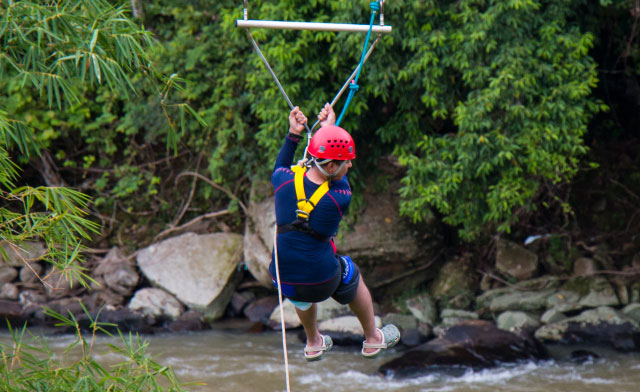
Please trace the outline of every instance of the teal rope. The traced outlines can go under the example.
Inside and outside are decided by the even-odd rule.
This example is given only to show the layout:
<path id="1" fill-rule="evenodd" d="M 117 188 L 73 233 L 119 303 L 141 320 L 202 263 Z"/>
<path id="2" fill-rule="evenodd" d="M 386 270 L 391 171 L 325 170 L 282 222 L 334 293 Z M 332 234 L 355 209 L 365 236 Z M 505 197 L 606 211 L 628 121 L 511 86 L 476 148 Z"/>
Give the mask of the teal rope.
<path id="1" fill-rule="evenodd" d="M 358 79 L 363 67 L 369 41 L 376 13 L 380 9 L 379 2 L 371 2 L 370 5 L 372 12 L 369 29 L 365 40 L 365 44 L 362 53 L 357 73 L 353 81 L 349 86 L 350 91 L 344 105 L 341 113 L 336 122 L 336 126 L 339 126 L 356 91 L 358 91 L 359 87 L 357 84 Z"/>

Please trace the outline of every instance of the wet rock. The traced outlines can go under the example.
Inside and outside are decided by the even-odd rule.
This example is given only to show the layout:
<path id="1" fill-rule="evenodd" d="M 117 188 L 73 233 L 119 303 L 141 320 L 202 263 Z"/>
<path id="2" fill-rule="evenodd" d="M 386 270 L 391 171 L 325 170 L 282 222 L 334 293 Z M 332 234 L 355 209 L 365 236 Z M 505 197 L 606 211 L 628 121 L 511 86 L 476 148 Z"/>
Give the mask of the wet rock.
<path id="1" fill-rule="evenodd" d="M 570 357 L 570 361 L 580 364 L 594 360 L 600 358 L 600 356 L 599 355 L 588 350 L 576 350 L 571 352 Z"/>
<path id="2" fill-rule="evenodd" d="M 509 310 L 520 310 L 529 311 L 545 309 L 547 305 L 547 300 L 549 296 L 553 294 L 553 290 L 546 290 L 542 291 L 516 291 L 496 297 L 491 300 L 489 307 L 492 312 L 501 312 Z"/>
<path id="3" fill-rule="evenodd" d="M 19 302 L 5 299 L 0 299 L 0 320 L 6 318 L 12 320 L 19 319 L 23 314 L 21 305 Z"/>
<path id="4" fill-rule="evenodd" d="M 447 328 L 464 322 L 470 320 L 477 320 L 479 317 L 477 313 L 458 309 L 443 309 L 440 314 L 441 323 L 440 326 L 442 328 Z"/>
<path id="5" fill-rule="evenodd" d="M 238 264 L 242 257 L 242 235 L 227 233 L 218 233 L 202 235 L 187 233 L 152 245 L 140 251 L 137 257 L 137 263 L 141 270 L 153 285 L 164 289 L 175 296 L 178 300 L 191 309 L 202 312 L 207 322 L 217 319 L 223 315 L 241 276 L 238 272 Z"/>
<path id="6" fill-rule="evenodd" d="M 562 290 L 557 292 L 552 295 L 548 296 L 546 307 L 557 310 L 559 312 L 567 312 L 575 310 L 582 309 L 583 306 L 579 304 L 580 294 L 576 292 L 566 290 Z"/>
<path id="7" fill-rule="evenodd" d="M 150 316 L 156 318 L 168 318 L 174 320 L 178 318 L 184 311 L 184 306 L 173 296 L 162 289 L 154 288 L 145 288 L 137 291 L 131 300 L 128 306 L 130 310 L 141 313 L 146 316 Z"/>
<path id="8" fill-rule="evenodd" d="M 14 268 L 9 266 L 4 265 L 0 265 L 0 285 L 13 282 L 18 275 L 18 271 Z"/>
<path id="9" fill-rule="evenodd" d="M 640 351 L 640 328 L 637 322 L 611 307 L 600 307 L 585 311 L 579 315 L 554 323 L 543 326 L 535 331 L 535 337 L 544 342 L 571 344 L 586 342 L 593 344 L 597 343 L 610 345 L 620 351 Z"/>
<path id="10" fill-rule="evenodd" d="M 244 314 L 249 320 L 253 322 L 268 323 L 269 319 L 271 315 L 279 304 L 278 296 L 268 296 L 256 300 L 249 304 L 244 310 Z"/>
<path id="11" fill-rule="evenodd" d="M 114 310 L 122 307 L 125 302 L 125 297 L 109 290 L 93 290 L 90 294 L 84 297 L 83 300 L 88 309 L 93 312 L 103 308 L 110 310 Z"/>
<path id="12" fill-rule="evenodd" d="M 499 329 L 492 323 L 481 320 L 472 320 L 452 327 L 446 330 L 443 336 L 432 340 L 405 353 L 401 356 L 384 364 L 377 371 L 388 377 L 399 377 L 397 378 L 420 376 L 435 372 L 449 371 L 466 367 L 478 369 L 491 367 L 504 363 L 526 360 L 547 359 L 548 355 L 542 346 L 528 335 L 519 335 Z"/>
<path id="13" fill-rule="evenodd" d="M 612 283 L 615 287 L 616 292 L 621 305 L 624 306 L 629 304 L 630 302 L 629 298 L 630 296 L 629 290 L 625 282 L 619 281 L 613 281 Z"/>
<path id="14" fill-rule="evenodd" d="M 563 320 L 567 318 L 564 314 L 557 309 L 553 308 L 548 310 L 541 316 L 540 321 L 545 324 L 550 324 L 558 322 Z"/>
<path id="15" fill-rule="evenodd" d="M 478 284 L 476 281 L 473 267 L 471 261 L 464 257 L 459 257 L 445 263 L 440 269 L 437 276 L 431 286 L 430 293 L 433 298 L 438 298 L 438 304 L 441 308 L 454 307 L 460 309 L 468 309 L 472 304 Z"/>
<path id="16" fill-rule="evenodd" d="M 423 336 L 428 339 L 429 338 L 433 337 L 434 333 L 433 329 L 430 324 L 419 322 L 417 330 Z"/>
<path id="17" fill-rule="evenodd" d="M 346 315 L 322 321 L 318 323 L 318 329 L 323 332 L 332 333 L 336 332 L 362 336 L 364 335 L 362 327 L 357 317 L 356 316 Z M 378 329 L 383 325 L 379 316 L 375 316 L 375 324 Z"/>
<path id="18" fill-rule="evenodd" d="M 127 258 L 117 247 L 113 247 L 102 260 L 99 261 L 97 266 L 93 272 L 93 276 L 103 282 L 106 287 L 118 294 L 125 296 L 130 296 L 133 292 L 139 281 L 139 275 L 135 268 L 135 263 Z"/>
<path id="19" fill-rule="evenodd" d="M 585 308 L 589 307 L 593 308 L 601 306 L 619 306 L 619 300 L 614 289 L 607 279 L 600 277 L 575 277 L 568 280 L 562 287 L 563 290 L 574 291 L 580 295 L 579 305 Z"/>
<path id="20" fill-rule="evenodd" d="M 525 280 L 534 277 L 538 269 L 538 258 L 536 254 L 517 244 L 503 239 L 497 241 L 496 264 L 496 269 L 503 273 L 519 280 Z"/>
<path id="21" fill-rule="evenodd" d="M 393 324 L 397 326 L 401 331 L 412 329 L 416 329 L 418 326 L 418 320 L 411 315 L 402 314 L 398 313 L 386 313 L 381 319 L 383 324 Z"/>
<path id="22" fill-rule="evenodd" d="M 46 295 L 40 291 L 36 290 L 25 290 L 19 293 L 19 301 L 22 306 L 25 307 L 32 305 L 36 305 L 39 306 L 46 303 Z"/>
<path id="23" fill-rule="evenodd" d="M 632 319 L 638 323 L 640 324 L 640 303 L 632 303 L 623 308 L 622 313 L 626 316 Z"/>
<path id="24" fill-rule="evenodd" d="M 241 292 L 234 292 L 231 298 L 230 303 L 230 309 L 233 316 L 237 316 L 242 314 L 246 306 L 255 300 L 255 294 L 250 291 L 245 291 Z"/>
<path id="25" fill-rule="evenodd" d="M 476 297 L 476 309 L 484 309 L 489 308 L 491 303 L 495 298 L 515 293 L 526 292 L 554 291 L 556 289 L 560 286 L 562 281 L 557 276 L 544 276 L 537 278 L 519 282 L 509 287 L 503 287 L 487 291 Z"/>
<path id="26" fill-rule="evenodd" d="M 20 282 L 25 283 L 33 283 L 38 282 L 42 277 L 43 268 L 41 264 L 37 263 L 29 263 L 29 266 L 24 266 L 20 268 L 19 277 Z"/>
<path id="27" fill-rule="evenodd" d="M 436 323 L 438 319 L 438 315 L 436 305 L 428 294 L 422 294 L 415 297 L 408 299 L 405 303 L 409 311 L 418 321 L 432 325 Z"/>
<path id="28" fill-rule="evenodd" d="M 468 320 L 475 320 L 479 318 L 478 313 L 459 309 L 443 309 L 440 314 L 441 319 L 450 318 L 454 318 Z"/>
<path id="29" fill-rule="evenodd" d="M 317 304 L 317 319 L 319 322 L 325 320 L 347 314 L 351 314 L 348 305 L 342 305 L 333 299 L 330 298 Z M 283 309 L 285 324 L 286 328 L 295 328 L 301 325 L 293 304 L 286 298 L 283 302 Z M 277 329 L 281 329 L 280 312 L 280 308 L 278 305 L 270 315 L 268 325 L 272 328 Z"/>
<path id="30" fill-rule="evenodd" d="M 62 271 L 52 266 L 47 272 L 43 278 L 45 290 L 48 298 L 53 299 L 58 299 L 71 296 L 74 289 L 78 289 L 78 282 L 73 282 L 73 288 L 71 283 L 67 278 Z"/>
<path id="31" fill-rule="evenodd" d="M 169 323 L 167 329 L 172 332 L 197 331 L 205 329 L 205 324 L 201 313 L 196 311 L 191 310 L 184 313 L 179 316 L 176 320 Z"/>
<path id="32" fill-rule="evenodd" d="M 400 343 L 407 347 L 415 347 L 428 341 L 429 335 L 424 334 L 418 329 L 406 329 L 401 331 L 401 338 Z"/>
<path id="33" fill-rule="evenodd" d="M 635 282 L 631 284 L 630 291 L 630 303 L 640 303 L 640 282 Z"/>
<path id="34" fill-rule="evenodd" d="M 82 306 L 80 298 L 76 297 L 66 298 L 58 299 L 50 301 L 46 304 L 46 307 L 66 317 L 69 317 L 69 313 L 73 314 L 77 318 L 84 314 L 84 310 Z M 55 320 L 49 320 L 51 325 Z"/>
<path id="35" fill-rule="evenodd" d="M 266 288 L 273 288 L 273 286 L 268 269 L 271 258 L 273 246 L 275 225 L 275 215 L 273 191 L 271 184 L 266 181 L 262 182 L 258 181 L 253 183 L 250 193 L 250 199 L 247 207 L 249 219 L 246 220 L 243 241 L 243 255 L 244 261 L 251 275 Z"/>
<path id="36" fill-rule="evenodd" d="M 598 269 L 597 263 L 591 258 L 582 257 L 574 260 L 573 271 L 574 276 L 591 276 L 595 274 Z"/>
<path id="37" fill-rule="evenodd" d="M 102 328 L 111 333 L 117 332 L 116 328 L 123 332 L 135 332 L 143 334 L 153 332 L 153 327 L 155 323 L 155 319 L 132 311 L 126 308 L 115 310 L 103 310 L 96 312 L 92 312 L 89 316 L 83 315 L 78 318 L 79 327 L 83 330 L 92 330 L 92 320 L 96 320 L 100 323 L 105 323 Z M 107 325 L 105 324 L 115 324 L 115 326 Z"/>
<path id="38" fill-rule="evenodd" d="M 12 283 L 5 283 L 1 285 L 0 292 L 0 299 L 18 300 L 19 291 L 16 285 Z"/>
<path id="39" fill-rule="evenodd" d="M 496 322 L 498 328 L 509 331 L 517 331 L 529 328 L 537 328 L 540 324 L 540 320 L 534 315 L 530 313 L 517 311 L 508 311 L 499 315 Z"/>

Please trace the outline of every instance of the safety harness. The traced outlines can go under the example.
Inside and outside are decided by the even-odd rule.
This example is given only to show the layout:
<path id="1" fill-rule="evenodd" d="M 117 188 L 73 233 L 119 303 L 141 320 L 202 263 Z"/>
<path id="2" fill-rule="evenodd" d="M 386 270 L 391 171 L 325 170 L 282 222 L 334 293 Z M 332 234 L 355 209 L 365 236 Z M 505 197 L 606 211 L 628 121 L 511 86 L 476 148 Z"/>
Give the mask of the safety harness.
<path id="1" fill-rule="evenodd" d="M 329 180 L 324 181 L 314 192 L 311 196 L 307 199 L 304 188 L 304 179 L 307 168 L 304 166 L 293 165 L 291 168 L 294 173 L 294 184 L 296 193 L 297 205 L 296 213 L 297 219 L 293 222 L 289 224 L 278 225 L 278 233 L 281 234 L 292 231 L 298 231 L 307 234 L 316 239 L 323 242 L 328 242 L 332 238 L 323 235 L 314 230 L 310 227 L 309 218 L 312 211 L 321 199 L 329 190 Z"/>

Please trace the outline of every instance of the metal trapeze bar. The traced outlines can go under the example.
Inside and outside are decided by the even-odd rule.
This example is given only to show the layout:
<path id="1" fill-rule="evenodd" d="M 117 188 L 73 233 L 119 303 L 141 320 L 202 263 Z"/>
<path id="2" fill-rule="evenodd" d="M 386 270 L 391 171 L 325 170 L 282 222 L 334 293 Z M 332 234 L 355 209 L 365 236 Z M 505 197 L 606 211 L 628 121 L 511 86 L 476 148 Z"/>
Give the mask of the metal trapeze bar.
<path id="1" fill-rule="evenodd" d="M 351 32 L 359 32 L 368 33 L 370 25 L 358 24 L 326 23 L 308 22 L 273 21 L 253 20 L 246 20 L 240 19 L 236 21 L 236 27 L 255 28 L 280 29 L 301 30 L 326 31 L 333 31 L 338 32 L 342 31 Z M 391 33 L 393 27 L 385 25 L 374 25 L 371 27 L 373 33 Z"/>

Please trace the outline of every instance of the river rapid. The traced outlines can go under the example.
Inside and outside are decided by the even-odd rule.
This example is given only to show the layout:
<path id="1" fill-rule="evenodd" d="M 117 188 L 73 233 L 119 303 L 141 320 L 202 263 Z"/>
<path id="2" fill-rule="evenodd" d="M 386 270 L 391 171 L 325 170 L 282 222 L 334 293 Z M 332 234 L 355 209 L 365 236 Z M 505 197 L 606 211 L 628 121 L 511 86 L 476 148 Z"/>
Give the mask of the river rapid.
<path id="1" fill-rule="evenodd" d="M 591 351 L 600 354 L 601 358 L 578 363 L 566 360 L 574 347 L 550 347 L 550 352 L 555 359 L 538 363 L 526 363 L 515 365 L 506 365 L 492 369 L 479 371 L 461 370 L 459 375 L 434 374 L 412 379 L 385 379 L 376 374 L 377 367 L 402 352 L 394 349 L 373 360 L 363 358 L 356 347 L 334 347 L 320 362 L 306 363 L 302 353 L 304 345 L 298 338 L 298 331 L 289 331 L 287 337 L 290 381 L 291 391 L 340 392 L 344 391 L 443 392 L 475 391 L 480 392 L 510 391 L 543 392 L 587 392 L 591 391 L 624 392 L 640 392 L 640 353 L 626 354 L 613 352 L 601 347 L 590 347 Z M 244 391 L 274 392 L 287 391 L 281 333 L 269 332 L 256 334 L 211 330 L 210 331 L 175 334 L 162 334 L 143 336 L 150 344 L 147 352 L 159 363 L 173 368 L 181 382 L 199 381 L 206 384 L 186 387 L 189 392 Z M 96 359 L 103 364 L 116 363 L 124 358 L 111 352 L 106 343 L 120 345 L 119 338 L 98 337 L 98 343 L 94 351 Z M 62 352 L 73 340 L 73 336 L 47 336 L 47 340 L 52 350 Z M 6 333 L 0 333 L 0 342 L 6 344 L 11 342 Z"/>

